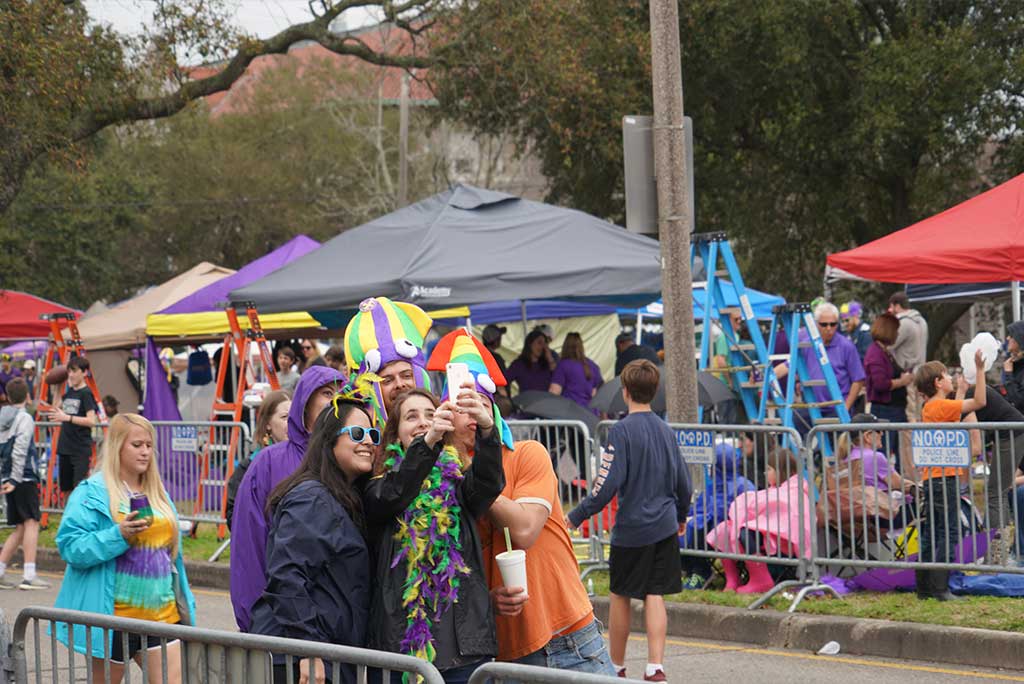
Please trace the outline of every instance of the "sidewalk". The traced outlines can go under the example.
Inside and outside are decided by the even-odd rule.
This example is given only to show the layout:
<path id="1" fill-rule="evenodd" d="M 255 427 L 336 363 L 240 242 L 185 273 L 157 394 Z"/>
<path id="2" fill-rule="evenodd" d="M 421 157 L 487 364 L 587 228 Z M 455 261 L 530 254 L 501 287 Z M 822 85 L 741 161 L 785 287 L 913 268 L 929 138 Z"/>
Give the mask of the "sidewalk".
<path id="1" fill-rule="evenodd" d="M 815 652 L 829 641 L 839 642 L 843 653 L 868 656 L 1024 671 L 1024 634 L 1020 633 L 835 616 L 811 615 L 763 610 L 754 611 L 710 605 L 669 602 L 668 607 L 668 632 L 669 636 L 699 639 L 720 639 L 757 646 Z M 229 590 L 229 564 L 188 561 L 186 565 L 190 582 L 197 587 Z M 55 550 L 40 548 L 37 561 L 40 570 L 63 572 L 64 564 Z M 631 631 L 644 632 L 642 604 L 634 600 Z M 597 617 L 607 624 L 608 598 L 596 596 L 593 600 Z"/>

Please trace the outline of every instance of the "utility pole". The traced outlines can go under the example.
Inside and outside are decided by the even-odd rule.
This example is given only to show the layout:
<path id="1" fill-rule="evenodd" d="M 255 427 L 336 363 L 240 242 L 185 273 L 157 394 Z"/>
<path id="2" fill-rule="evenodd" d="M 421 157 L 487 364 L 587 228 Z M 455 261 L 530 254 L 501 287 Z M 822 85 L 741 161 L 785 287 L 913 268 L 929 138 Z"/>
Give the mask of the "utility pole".
<path id="1" fill-rule="evenodd" d="M 408 204 L 408 157 L 409 135 L 409 108 L 410 78 L 408 73 L 402 73 L 400 97 L 399 146 L 399 171 L 397 204 L 399 208 L 404 207 Z"/>
<path id="2" fill-rule="evenodd" d="M 698 403 L 692 295 L 692 279 L 689 260 L 690 236 L 694 220 L 688 209 L 685 140 L 678 9 L 678 0 L 650 0 L 654 121 L 653 137 L 660 235 L 664 311 L 665 375 L 662 379 L 670 390 L 666 395 L 668 415 L 670 422 L 697 423 Z"/>

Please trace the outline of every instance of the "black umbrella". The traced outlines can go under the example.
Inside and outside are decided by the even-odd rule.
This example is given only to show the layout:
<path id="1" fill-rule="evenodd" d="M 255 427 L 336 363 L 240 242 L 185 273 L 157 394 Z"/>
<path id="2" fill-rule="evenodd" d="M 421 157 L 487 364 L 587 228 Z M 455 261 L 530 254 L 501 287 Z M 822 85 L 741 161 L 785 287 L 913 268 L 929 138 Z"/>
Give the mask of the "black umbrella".
<path id="1" fill-rule="evenodd" d="M 514 398 L 513 402 L 521 412 L 535 417 L 556 420 L 571 420 L 580 421 L 586 424 L 591 433 L 595 431 L 599 421 L 597 416 L 574 401 L 570 399 L 544 391 L 531 390 L 521 393 Z"/>
<path id="2" fill-rule="evenodd" d="M 732 400 L 736 398 L 731 389 L 724 383 L 709 372 L 703 371 L 698 373 L 698 398 L 701 405 L 706 408 L 712 408 L 716 405 L 724 401 Z"/>
<path id="3" fill-rule="evenodd" d="M 591 407 L 610 415 L 626 412 L 627 408 L 621 392 L 622 388 L 620 376 L 617 376 L 607 382 L 600 388 L 590 404 Z M 698 377 L 698 397 L 700 404 L 706 408 L 711 408 L 718 403 L 735 398 L 731 390 L 723 383 L 708 372 L 699 372 Z M 659 413 L 666 411 L 665 383 L 661 381 L 652 404 L 652 410 Z"/>

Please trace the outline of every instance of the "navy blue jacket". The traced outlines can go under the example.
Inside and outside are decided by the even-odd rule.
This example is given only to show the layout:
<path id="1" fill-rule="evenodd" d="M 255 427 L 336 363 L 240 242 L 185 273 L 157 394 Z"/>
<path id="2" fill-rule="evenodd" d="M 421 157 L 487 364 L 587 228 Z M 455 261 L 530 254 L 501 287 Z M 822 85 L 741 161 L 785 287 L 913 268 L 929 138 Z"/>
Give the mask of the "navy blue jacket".
<path id="1" fill-rule="evenodd" d="M 369 553 L 363 535 L 341 503 L 318 481 L 306 481 L 294 487 L 276 506 L 268 539 L 266 561 L 268 582 L 265 590 L 252 609 L 251 633 L 360 647 L 365 647 L 371 586 Z M 347 667 L 342 679 L 354 682 L 354 671 Z"/>
<path id="2" fill-rule="evenodd" d="M 576 528 L 586 519 L 600 512 L 617 493 L 619 506 L 610 542 L 615 546 L 638 547 L 653 544 L 678 533 L 678 525 L 687 519 L 692 490 L 687 467 L 679 453 L 674 433 L 664 421 L 652 412 L 630 413 L 611 429 L 591 495 L 584 499 L 568 516 Z"/>

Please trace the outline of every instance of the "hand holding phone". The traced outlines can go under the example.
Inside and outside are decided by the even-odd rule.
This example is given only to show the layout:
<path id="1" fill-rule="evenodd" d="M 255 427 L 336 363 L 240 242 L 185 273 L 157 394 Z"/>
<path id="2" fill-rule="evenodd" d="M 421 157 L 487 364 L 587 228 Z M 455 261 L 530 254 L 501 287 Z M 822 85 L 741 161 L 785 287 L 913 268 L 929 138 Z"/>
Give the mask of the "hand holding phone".
<path id="1" fill-rule="evenodd" d="M 449 400 L 454 403 L 457 399 L 462 386 L 466 384 L 474 385 L 474 380 L 467 363 L 455 363 L 448 363 L 446 367 L 447 383 Z"/>

